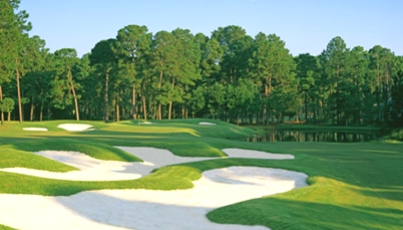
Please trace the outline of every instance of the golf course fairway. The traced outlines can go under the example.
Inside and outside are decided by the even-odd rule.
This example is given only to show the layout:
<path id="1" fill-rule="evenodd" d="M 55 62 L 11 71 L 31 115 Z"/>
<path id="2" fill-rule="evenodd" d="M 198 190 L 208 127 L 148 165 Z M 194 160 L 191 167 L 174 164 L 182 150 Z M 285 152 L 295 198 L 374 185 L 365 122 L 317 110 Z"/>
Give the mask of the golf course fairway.
<path id="1" fill-rule="evenodd" d="M 19 200 L 35 197 L 39 210 L 51 200 L 85 217 L 91 216 L 91 221 L 99 225 L 99 229 L 131 229 L 135 223 L 124 224 L 125 216 L 115 216 L 123 221 L 98 219 L 92 216 L 97 210 L 107 210 L 108 206 L 104 204 L 104 209 L 90 206 L 86 210 L 78 209 L 70 201 L 79 202 L 89 201 L 83 196 L 94 193 L 101 200 L 117 202 L 122 206 L 134 204 L 130 198 L 130 191 L 156 193 L 156 197 L 165 196 L 158 193 L 171 194 L 199 188 L 198 183 L 232 184 L 230 186 L 260 186 L 264 181 L 255 178 L 291 174 L 283 180 L 289 181 L 289 189 L 276 193 L 260 193 L 250 198 L 245 191 L 245 198 L 238 202 L 222 205 L 204 205 L 209 208 L 204 218 L 214 224 L 216 230 L 226 226 L 230 229 L 353 229 L 401 229 L 403 225 L 403 144 L 384 142 L 336 143 L 319 142 L 290 142 L 256 143 L 236 141 L 256 134 L 256 130 L 209 119 L 190 119 L 151 122 L 125 121 L 114 123 L 106 123 L 99 121 L 56 121 L 16 123 L 8 121 L 0 128 L 0 200 L 3 210 L 10 208 L 2 198 L 8 196 L 10 201 L 17 196 L 23 196 Z M 38 155 L 42 151 L 67 152 L 60 157 L 73 157 L 69 153 L 83 154 L 97 162 L 120 162 L 107 169 L 115 172 L 129 165 L 139 165 L 147 170 L 134 177 L 100 180 L 79 180 L 47 178 L 3 170 L 8 169 L 20 169 L 58 174 L 84 172 L 80 165 L 75 165 Z M 164 164 L 148 160 L 147 151 L 167 151 L 165 158 L 182 159 Z M 244 150 L 251 157 L 232 157 L 225 149 Z M 0 221 L 0 229 L 19 229 L 17 226 Z M 159 211 L 167 213 L 172 208 L 178 208 L 181 204 L 169 204 Z M 193 223 L 181 223 L 178 217 L 176 229 L 185 229 Z M 285 157 L 281 159 L 261 158 L 267 153 Z M 164 229 L 164 226 L 151 225 L 159 220 L 149 219 L 151 229 Z M 62 124 L 75 124 L 75 130 L 64 130 Z M 51 225 L 52 220 L 45 216 L 40 221 Z M 146 155 L 136 154 L 142 147 Z M 20 220 L 29 224 L 30 216 Z M 234 187 L 223 196 L 231 196 Z M 235 176 L 236 184 L 228 175 Z M 82 131 L 76 127 L 86 127 Z M 26 210 L 21 209 L 21 217 Z M 239 174 L 243 170 L 245 177 Z M 160 215 L 157 210 L 154 215 Z"/>

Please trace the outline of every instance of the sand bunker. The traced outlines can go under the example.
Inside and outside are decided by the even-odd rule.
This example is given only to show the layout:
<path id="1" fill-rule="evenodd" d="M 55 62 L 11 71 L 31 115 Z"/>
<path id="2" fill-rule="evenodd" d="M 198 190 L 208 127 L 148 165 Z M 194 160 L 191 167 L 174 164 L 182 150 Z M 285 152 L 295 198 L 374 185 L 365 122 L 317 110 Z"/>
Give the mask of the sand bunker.
<path id="1" fill-rule="evenodd" d="M 221 150 L 229 156 L 229 157 L 236 158 L 252 158 L 265 159 L 282 160 L 289 159 L 293 159 L 295 158 L 293 155 L 289 154 L 276 154 L 264 152 L 263 151 L 249 150 L 234 148 L 226 148 L 228 149 L 223 149 Z"/>
<path id="2" fill-rule="evenodd" d="M 155 124 L 157 123 L 146 121 L 139 121 L 138 124 L 147 125 Z"/>
<path id="3" fill-rule="evenodd" d="M 199 125 L 217 125 L 215 123 L 207 122 L 200 122 Z"/>
<path id="4" fill-rule="evenodd" d="M 139 178 L 147 175 L 153 170 L 164 166 L 183 163 L 207 160 L 219 158 L 205 157 L 180 157 L 173 154 L 168 150 L 146 147 L 117 147 L 142 159 L 144 162 L 130 162 L 109 161 L 99 160 L 82 153 L 70 151 L 43 151 L 33 153 L 35 154 L 70 165 L 79 169 L 79 171 L 72 171 L 63 173 L 24 168 L 8 168 L 0 169 L 0 171 L 17 173 L 27 175 L 53 179 L 80 181 L 100 181 L 123 180 L 130 180 Z M 288 154 L 273 154 L 260 151 L 250 150 L 234 149 L 222 149 L 230 158 L 247 158 L 270 159 L 293 159 L 295 156 Z"/>
<path id="5" fill-rule="evenodd" d="M 67 197 L 48 197 L 32 195 L 18 195 L 0 194 L 0 202 L 3 207 L 0 211 L 0 223 L 19 229 L 134 229 L 142 230 L 177 229 L 190 229 L 194 230 L 217 229 L 239 230 L 244 229 L 268 229 L 260 226 L 221 225 L 210 222 L 205 216 L 208 212 L 216 208 L 245 200 L 288 191 L 294 188 L 305 186 L 306 174 L 294 172 L 285 170 L 249 167 L 230 167 L 222 169 L 213 170 L 204 172 L 202 178 L 193 182 L 195 187 L 187 190 L 159 191 L 141 189 L 135 190 L 108 190 L 85 192 Z"/>
<path id="6" fill-rule="evenodd" d="M 301 187 L 306 186 L 307 174 L 278 169 L 273 169 L 253 167 L 228 167 L 230 168 L 217 169 L 204 172 L 199 180 L 193 182 L 194 188 L 186 190 L 162 191 L 139 189 L 89 191 L 66 197 L 51 197 L 31 195 L 0 194 L 0 203 L 3 207 L 0 211 L 0 223 L 18 229 L 106 229 L 110 230 L 121 229 L 155 230 L 160 229 L 218 229 L 238 230 L 245 229 L 269 229 L 261 226 L 222 225 L 209 222 L 205 215 L 210 211 L 216 208 L 246 200 L 284 192 Z M 72 165 L 87 173 L 92 169 L 97 172 L 92 174 L 90 178 L 112 178 L 121 174 L 145 176 L 153 169 L 170 164 L 210 159 L 206 158 L 179 157 L 166 150 L 151 148 L 118 147 L 143 159 L 145 163 L 128 163 L 104 161 L 100 161 L 79 153 L 71 152 L 64 152 L 44 151 L 37 154 Z M 269 154 L 264 152 L 234 149 L 223 149 L 231 157 L 266 158 L 283 156 L 287 160 L 290 155 L 286 154 Z M 85 176 L 76 174 L 81 179 Z M 108 176 L 109 172 L 113 176 Z"/>
<path id="7" fill-rule="evenodd" d="M 26 127 L 28 128 L 23 128 L 24 131 L 48 131 L 48 129 L 47 128 L 35 127 Z"/>
<path id="8" fill-rule="evenodd" d="M 128 180 L 137 179 L 141 177 L 141 175 L 137 173 L 127 173 L 121 172 L 133 163 L 113 161 L 105 161 L 96 159 L 82 153 L 67 151 L 42 151 L 34 153 L 41 156 L 42 156 L 70 165 L 79 169 L 81 171 L 74 171 L 62 173 L 58 172 L 53 172 L 24 168 L 10 168 L 0 169 L 0 171 L 10 172 L 34 176 L 53 179 L 81 181 Z M 142 163 L 135 163 L 140 165 Z"/>
<path id="9" fill-rule="evenodd" d="M 73 171 L 64 173 L 54 172 L 24 168 L 8 168 L 0 169 L 0 171 L 9 172 L 47 178 L 64 180 L 85 181 L 97 181 L 120 180 L 126 180 L 137 179 L 148 174 L 153 170 L 168 165 L 190 162 L 212 159 L 218 159 L 216 158 L 180 157 L 173 155 L 170 151 L 161 149 L 136 147 L 118 147 L 121 149 L 141 158 L 145 162 L 131 162 L 105 161 L 96 159 L 82 153 L 69 151 L 47 151 L 35 152 L 34 154 L 40 155 L 80 169 L 80 171 Z"/>
<path id="10" fill-rule="evenodd" d="M 90 131 L 95 129 L 89 129 L 93 126 L 92 125 L 84 124 L 61 124 L 57 126 L 59 127 L 57 128 L 60 128 L 64 129 L 68 131 Z"/>

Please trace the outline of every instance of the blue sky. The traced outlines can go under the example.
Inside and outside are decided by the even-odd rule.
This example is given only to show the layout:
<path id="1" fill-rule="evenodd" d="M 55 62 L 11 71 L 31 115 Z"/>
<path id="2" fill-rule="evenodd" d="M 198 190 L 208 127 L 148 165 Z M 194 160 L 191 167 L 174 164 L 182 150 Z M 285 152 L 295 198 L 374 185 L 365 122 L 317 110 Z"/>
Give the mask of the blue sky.
<path id="1" fill-rule="evenodd" d="M 313 55 L 318 55 L 324 50 L 331 39 L 337 36 L 341 36 L 349 48 L 359 45 L 368 50 L 377 44 L 390 49 L 397 55 L 403 55 L 403 0 L 397 0 L 31 0 L 21 0 L 20 10 L 26 10 L 30 15 L 29 20 L 34 25 L 30 35 L 38 35 L 45 40 L 51 52 L 63 48 L 75 48 L 80 56 L 90 51 L 98 41 L 116 37 L 117 31 L 125 26 L 132 24 L 147 26 L 150 32 L 155 33 L 162 30 L 171 31 L 177 28 L 188 29 L 195 34 L 200 32 L 208 36 L 219 27 L 234 25 L 240 26 L 246 30 L 247 34 L 253 37 L 260 32 L 267 34 L 275 34 L 286 42 L 286 46 L 292 54 L 309 53 Z"/>

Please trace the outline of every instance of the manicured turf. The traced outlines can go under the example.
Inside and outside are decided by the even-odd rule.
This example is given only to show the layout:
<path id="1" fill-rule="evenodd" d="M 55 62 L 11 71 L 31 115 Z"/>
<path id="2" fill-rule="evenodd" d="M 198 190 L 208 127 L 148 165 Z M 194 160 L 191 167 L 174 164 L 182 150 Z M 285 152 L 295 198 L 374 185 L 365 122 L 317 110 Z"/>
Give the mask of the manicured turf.
<path id="1" fill-rule="evenodd" d="M 270 162 L 269 165 L 305 172 L 310 176 L 308 182 L 311 186 L 273 197 L 254 200 L 218 209 L 208 214 L 208 218 L 214 222 L 227 223 L 259 224 L 269 226 L 274 229 L 401 229 L 403 225 L 403 183 L 401 166 L 403 162 L 403 146 L 399 144 L 366 143 L 361 144 L 297 143 L 288 143 L 287 145 L 275 143 L 268 147 L 274 151 L 284 151 L 294 153 L 298 158 L 293 162 Z"/>
<path id="2" fill-rule="evenodd" d="M 29 152 L 18 150 L 14 148 L 6 146 L 1 146 L 0 159 L 1 157 L 0 164 L 0 168 L 5 168 L 20 167 L 29 168 L 54 172 L 66 172 L 74 170 L 78 170 L 77 168 L 60 163 L 56 161 L 51 160 L 47 158 L 36 155 Z"/>
<path id="3" fill-rule="evenodd" d="M 14 230 L 16 229 L 12 228 L 2 225 L 0 225 L 0 230 Z"/>
<path id="4" fill-rule="evenodd" d="M 282 168 L 302 172 L 309 175 L 308 182 L 311 186 L 295 190 L 284 194 L 252 200 L 220 208 L 209 213 L 206 217 L 215 222 L 224 223 L 268 226 L 274 229 L 400 229 L 403 224 L 403 147 L 401 143 L 318 143 L 313 142 L 297 143 L 249 143 L 230 140 L 252 135 L 254 130 L 217 121 L 194 119 L 184 120 L 161 121 L 150 125 L 143 125 L 135 121 L 126 121 L 118 123 L 84 122 L 80 123 L 93 125 L 97 130 L 88 132 L 68 132 L 56 127 L 62 123 L 77 123 L 73 121 L 62 121 L 13 123 L 0 127 L 0 167 L 24 167 L 63 172 L 75 169 L 71 167 L 30 153 L 28 151 L 51 150 L 60 150 L 79 151 L 99 159 L 129 161 L 141 160 L 111 146 L 147 146 L 167 149 L 180 156 L 223 156 L 222 148 L 240 148 L 261 150 L 277 153 L 290 153 L 295 155 L 297 159 L 284 161 L 245 159 L 220 159 L 165 167 L 148 176 L 137 180 L 105 182 L 88 182 L 66 181 L 39 178 L 4 172 L 0 173 L 1 193 L 53 195 L 71 195 L 85 190 L 118 188 L 141 188 L 166 190 L 192 188 L 191 181 L 199 178 L 202 171 L 237 165 Z M 32 132 L 22 131 L 23 127 L 47 127 L 50 132 Z M 202 126 L 197 124 L 202 121 L 215 122 L 216 126 Z"/>

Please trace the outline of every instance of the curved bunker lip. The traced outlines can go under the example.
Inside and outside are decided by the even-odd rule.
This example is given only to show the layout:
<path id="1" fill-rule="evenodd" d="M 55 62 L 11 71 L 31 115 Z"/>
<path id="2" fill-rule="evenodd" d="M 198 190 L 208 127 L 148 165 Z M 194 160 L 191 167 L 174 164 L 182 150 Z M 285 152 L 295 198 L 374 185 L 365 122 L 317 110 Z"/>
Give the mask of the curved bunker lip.
<path id="1" fill-rule="evenodd" d="M 199 122 L 199 125 L 216 125 L 216 123 L 208 122 Z"/>
<path id="2" fill-rule="evenodd" d="M 25 131 L 48 131 L 48 129 L 47 128 L 37 127 L 27 127 L 22 129 Z"/>
<path id="3" fill-rule="evenodd" d="M 58 196 L 54 197 L 33 195 L 0 194 L 0 202 L 4 208 L 0 210 L 0 223 L 19 229 L 40 229 L 53 228 L 62 230 L 73 229 L 106 229 L 110 230 L 125 229 L 144 229 L 148 230 L 161 229 L 181 229 L 252 230 L 269 229 L 262 226 L 251 226 L 218 224 L 210 222 L 205 215 L 214 209 L 247 200 L 285 192 L 301 187 L 306 186 L 307 174 L 280 169 L 232 166 L 227 168 L 216 169 L 203 172 L 200 180 L 192 181 L 194 187 L 190 189 L 165 191 L 157 190 L 135 189 L 104 190 L 83 192 L 70 196 Z M 164 158 L 171 159 L 165 161 L 173 164 L 175 160 L 181 158 L 165 150 L 150 148 L 118 147 L 141 158 L 146 162 L 145 166 L 159 167 L 164 162 Z M 274 157 L 267 153 L 250 150 L 244 150 L 246 158 Z M 240 157 L 224 148 L 224 151 L 230 156 Z M 203 160 L 193 158 L 193 160 Z"/>
<path id="4" fill-rule="evenodd" d="M 56 127 L 69 131 L 91 131 L 95 129 L 89 129 L 93 126 L 92 125 L 84 124 L 73 124 L 67 123 L 65 124 L 61 124 Z"/>

